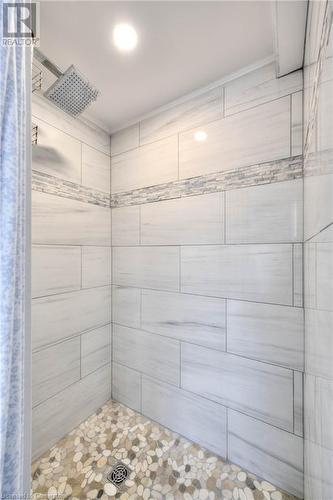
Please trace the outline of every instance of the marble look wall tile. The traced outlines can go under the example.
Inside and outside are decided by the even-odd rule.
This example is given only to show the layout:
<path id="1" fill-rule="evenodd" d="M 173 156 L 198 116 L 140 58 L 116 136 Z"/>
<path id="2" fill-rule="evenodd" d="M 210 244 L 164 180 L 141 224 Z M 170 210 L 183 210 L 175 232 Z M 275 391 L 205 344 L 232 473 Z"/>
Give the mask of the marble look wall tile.
<path id="1" fill-rule="evenodd" d="M 224 193 L 215 193 L 198 196 L 193 196 L 154 203 L 149 203 L 141 206 L 141 240 L 142 244 L 152 245 L 203 244 L 216 244 L 224 242 Z"/>
<path id="2" fill-rule="evenodd" d="M 333 479 L 332 475 L 333 465 L 333 451 L 306 439 L 305 439 L 304 443 L 305 447 L 305 499 L 312 499 L 316 498 L 325 499 L 331 499 L 333 492 Z M 317 4 L 322 2 L 313 2 Z"/>
<path id="3" fill-rule="evenodd" d="M 39 118 L 56 128 L 97 149 L 107 154 L 110 154 L 110 135 L 105 131 L 88 121 L 72 117 L 50 103 L 50 101 L 40 95 L 33 93 L 32 98 L 32 109 L 33 121 Z"/>
<path id="4" fill-rule="evenodd" d="M 117 325 L 113 325 L 113 360 L 128 367 L 154 377 L 161 380 L 175 385 L 179 385 L 180 369 L 180 346 L 178 341 L 159 336 L 155 336 L 149 333 Z"/>
<path id="5" fill-rule="evenodd" d="M 32 304 L 32 348 L 36 349 L 41 347 L 64 339 L 79 333 L 110 322 L 111 302 L 111 292 L 110 287 L 100 287 L 90 289 L 66 293 L 43 298 L 33 299 Z"/>
<path id="6" fill-rule="evenodd" d="M 113 247 L 112 255 L 113 263 L 113 283 L 117 285 L 159 289 L 162 290 L 179 291 L 179 249 L 176 247 L 167 247 Z"/>
<path id="7" fill-rule="evenodd" d="M 226 198 L 226 243 L 271 243 L 303 241 L 303 182 L 301 178 L 296 180 L 227 191 L 225 194 Z"/>
<path id="8" fill-rule="evenodd" d="M 226 323 L 225 312 L 225 300 L 184 294 L 165 292 L 159 292 L 151 290 L 142 290 L 142 328 L 153 333 L 220 350 L 225 350 Z"/>
<path id="9" fill-rule="evenodd" d="M 116 285 L 112 287 L 112 322 L 135 328 L 140 328 L 141 325 L 140 320 L 140 312 L 141 290 L 136 288 L 131 287 L 117 286 Z"/>
<path id="10" fill-rule="evenodd" d="M 185 102 L 174 106 L 140 122 L 140 144 L 145 144 L 177 133 L 184 130 L 222 118 L 223 114 L 223 91 L 222 87 L 218 87 L 196 97 L 189 99 Z"/>
<path id="11" fill-rule="evenodd" d="M 193 345 L 182 343 L 181 350 L 181 387 L 185 389 L 203 396 L 213 401 L 223 404 L 228 407 L 239 410 L 249 415 L 286 430 L 293 432 L 293 372 L 287 369 L 217 351 Z"/>
<path id="12" fill-rule="evenodd" d="M 291 142 L 291 155 L 299 155 L 303 153 L 303 91 L 295 92 L 291 97 L 291 135 L 292 133 Z"/>
<path id="13" fill-rule="evenodd" d="M 112 134 L 111 139 L 111 155 L 113 156 L 127 151 L 135 148 L 139 146 L 139 123 L 131 126 Z"/>
<path id="14" fill-rule="evenodd" d="M 136 245 L 140 244 L 140 206 L 129 206 L 131 207 L 112 208 L 112 246 Z"/>
<path id="15" fill-rule="evenodd" d="M 290 97 L 282 98 L 212 123 L 205 126 L 205 130 L 207 134 L 207 140 L 200 142 L 195 141 L 194 136 L 195 130 L 179 134 L 179 172 L 180 178 L 186 178 L 223 170 L 229 170 L 257 163 L 285 158 L 290 156 Z"/>
<path id="16" fill-rule="evenodd" d="M 112 193 L 116 193 L 144 187 L 170 181 L 177 180 L 178 176 L 178 140 L 177 136 L 174 136 L 143 146 L 122 154 L 112 157 L 111 166 L 111 170 L 112 180 L 111 185 Z"/>
<path id="17" fill-rule="evenodd" d="M 81 377 L 84 377 L 101 367 L 111 362 L 111 351 L 110 347 L 111 339 L 111 324 L 81 334 Z"/>
<path id="18" fill-rule="evenodd" d="M 234 114 L 244 110 L 292 93 L 302 89 L 302 71 L 296 71 L 281 78 L 276 78 L 276 68 L 275 63 L 270 63 L 262 67 L 230 82 L 225 88 L 225 115 Z"/>
<path id="19" fill-rule="evenodd" d="M 47 400 L 33 409 L 32 418 L 32 459 L 36 458 L 53 445 L 69 431 L 89 416 L 110 398 L 111 390 L 111 379 L 109 366 L 105 366 L 84 378 L 78 382 L 68 387 L 63 391 Z"/>
<path id="20" fill-rule="evenodd" d="M 298 370 L 304 370 L 304 316 L 303 309 L 292 307 L 268 304 L 263 304 L 240 301 L 227 300 L 227 326 L 228 352 Z"/>
<path id="21" fill-rule="evenodd" d="M 292 305 L 293 300 L 292 255 L 292 245 L 287 244 L 267 245 L 190 246 L 181 248 L 181 291 L 190 293 L 227 298 L 231 298 L 288 305 Z"/>
<path id="22" fill-rule="evenodd" d="M 32 148 L 32 169 L 40 171 L 64 179 L 79 183 L 81 182 L 81 143 L 70 135 L 63 132 L 39 119 L 34 117 L 34 122 L 38 127 L 38 144 Z"/>
<path id="23" fill-rule="evenodd" d="M 294 306 L 299 307 L 303 307 L 303 243 L 293 244 L 293 279 L 294 283 L 293 288 L 293 295 L 294 297 L 293 302 Z"/>
<path id="24" fill-rule="evenodd" d="M 60 392 L 67 387 L 80 379 L 80 338 L 75 338 L 33 353 L 32 358 L 32 401 L 33 407 Z"/>
<path id="25" fill-rule="evenodd" d="M 330 224 L 332 223 L 333 203 L 332 199 L 333 185 L 333 173 L 328 174 L 307 176 L 304 177 L 304 200 L 311 200 L 311 203 L 305 203 L 304 212 L 304 225 L 305 241 L 311 238 Z M 305 162 L 305 170 L 306 168 L 306 160 Z"/>
<path id="26" fill-rule="evenodd" d="M 305 335 L 306 349 L 305 366 L 308 373 L 324 377 L 333 378 L 333 366 L 332 362 L 333 342 L 333 338 L 332 334 L 333 328 L 333 312 L 314 309 L 305 309 Z"/>
<path id="27" fill-rule="evenodd" d="M 32 191 L 32 243 L 51 244 L 94 245 L 110 246 L 111 242 L 111 233 L 110 229 L 111 219 L 110 209 L 61 197 L 35 191 Z"/>
<path id="28" fill-rule="evenodd" d="M 226 436 L 226 408 L 221 405 L 195 395 L 188 392 L 154 380 L 144 376 L 142 380 L 142 413 L 163 425 L 170 428 L 220 456 L 225 457 L 227 453 Z"/>
<path id="29" fill-rule="evenodd" d="M 250 470 L 254 470 L 262 477 L 276 484 L 280 487 L 297 496 L 303 499 L 303 439 L 290 433 L 264 423 L 232 410 L 228 410 L 228 448 L 229 450 L 228 459 Z"/>
<path id="30" fill-rule="evenodd" d="M 118 363 L 114 362 L 112 364 L 112 398 L 117 401 L 134 410 L 141 412 L 141 374 L 138 372 Z"/>
<path id="31" fill-rule="evenodd" d="M 316 242 L 316 300 L 317 308 L 321 310 L 333 311 L 333 224 L 330 227 L 321 232 L 315 240 Z"/>
<path id="32" fill-rule="evenodd" d="M 82 287 L 85 288 L 107 285 L 111 283 L 111 247 L 85 246 L 82 249 Z"/>
<path id="33" fill-rule="evenodd" d="M 110 156 L 104 154 L 99 151 L 84 144 L 82 144 L 82 184 L 107 193 L 110 193 L 110 187 L 111 167 Z"/>
<path id="34" fill-rule="evenodd" d="M 326 379 L 319 377 L 315 377 L 309 374 L 306 374 L 305 379 L 305 398 L 307 406 L 307 412 L 305 416 L 305 431 L 306 439 L 333 451 L 333 433 L 332 422 L 333 400 L 333 380 Z"/>
<path id="35" fill-rule="evenodd" d="M 79 290 L 81 286 L 81 251 L 80 247 L 54 246 L 32 245 L 32 267 L 31 271 L 32 281 L 32 298 L 65 292 Z"/>
<path id="36" fill-rule="evenodd" d="M 294 370 L 294 433 L 299 436 L 303 437 L 303 413 L 304 415 L 303 408 L 303 373 Z"/>

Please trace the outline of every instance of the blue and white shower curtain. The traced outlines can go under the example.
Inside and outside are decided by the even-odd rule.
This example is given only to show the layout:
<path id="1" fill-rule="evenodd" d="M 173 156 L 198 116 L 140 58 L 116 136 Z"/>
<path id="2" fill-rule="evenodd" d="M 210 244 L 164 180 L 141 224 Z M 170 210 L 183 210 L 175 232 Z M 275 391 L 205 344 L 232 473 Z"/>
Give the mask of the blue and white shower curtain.
<path id="1" fill-rule="evenodd" d="M 2 15 L 3 1 L 0 0 L 0 83 L 1 87 L 0 100 L 0 307 L 0 498 L 21 498 L 26 491 L 25 486 L 26 471 L 24 471 L 26 459 L 25 434 L 25 396 L 24 385 L 25 363 L 25 304 L 26 300 L 25 279 L 25 255 L 26 173 L 27 160 L 26 155 L 26 124 L 28 123 L 26 86 L 25 49 L 21 47 L 2 47 Z"/>

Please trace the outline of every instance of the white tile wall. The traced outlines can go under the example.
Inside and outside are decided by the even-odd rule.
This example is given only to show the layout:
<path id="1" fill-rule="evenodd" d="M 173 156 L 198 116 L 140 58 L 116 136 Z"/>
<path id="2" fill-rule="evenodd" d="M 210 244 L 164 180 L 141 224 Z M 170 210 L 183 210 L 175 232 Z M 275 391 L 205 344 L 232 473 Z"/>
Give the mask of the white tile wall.
<path id="1" fill-rule="evenodd" d="M 112 245 L 117 246 L 136 245 L 140 244 L 140 206 L 127 206 L 129 207 L 112 208 Z"/>
<path id="2" fill-rule="evenodd" d="M 102 153 L 99 151 L 85 144 L 82 144 L 82 184 L 104 192 L 110 193 L 110 156 Z"/>
<path id="3" fill-rule="evenodd" d="M 180 369 L 180 346 L 178 341 L 160 336 L 155 336 L 149 333 L 118 325 L 114 325 L 113 332 L 113 360 L 116 362 L 157 378 L 158 379 L 175 385 L 179 385 Z"/>
<path id="4" fill-rule="evenodd" d="M 79 245 L 92 245 L 111 246 L 111 240 L 110 230 L 111 224 L 111 214 L 108 208 L 45 193 L 33 191 L 32 196 L 32 216 L 33 220 L 32 229 L 32 239 L 33 243 L 46 244 Z"/>
<path id="5" fill-rule="evenodd" d="M 174 200 L 170 200 L 154 203 L 149 203 L 141 206 L 141 244 L 152 245 L 207 244 L 224 243 L 224 193 L 213 193 L 204 195 L 187 197 Z"/>
<path id="6" fill-rule="evenodd" d="M 185 436 L 191 440 L 199 444 L 225 458 L 227 452 L 226 433 L 226 410 L 223 406 L 210 401 L 188 392 L 144 376 L 142 383 L 142 412 L 163 425 Z"/>
<path id="7" fill-rule="evenodd" d="M 81 376 L 84 377 L 101 367 L 110 363 L 111 355 L 111 325 L 109 324 L 82 334 L 81 337 Z"/>
<path id="8" fill-rule="evenodd" d="M 204 129 L 207 134 L 207 141 L 197 142 L 194 137 L 196 129 L 179 134 L 179 168 L 180 178 L 186 178 L 219 171 L 232 169 L 290 156 L 290 100 L 289 96 L 256 107 L 243 112 L 206 125 Z"/>
<path id="9" fill-rule="evenodd" d="M 140 144 L 145 144 L 174 134 L 180 131 L 184 130 L 222 118 L 223 108 L 223 90 L 221 86 L 172 107 L 151 117 L 144 120 L 140 123 Z"/>
<path id="10" fill-rule="evenodd" d="M 226 192 L 226 243 L 278 243 L 302 241 L 303 237 L 303 179 L 296 180 L 233 190 Z"/>
<path id="11" fill-rule="evenodd" d="M 176 247 L 114 247 L 112 255 L 113 263 L 113 268 L 112 273 L 113 279 L 113 283 L 117 285 L 147 288 L 154 288 L 164 290 L 179 291 L 179 249 Z"/>
<path id="12" fill-rule="evenodd" d="M 227 300 L 228 329 L 228 351 L 237 354 L 254 359 L 260 360 L 286 367 L 300 370 L 304 370 L 304 310 L 300 308 L 268 304 L 263 304 L 241 301 Z"/>
<path id="13" fill-rule="evenodd" d="M 82 249 L 82 287 L 85 288 L 107 285 L 111 283 L 111 248 L 107 247 L 85 246 Z"/>
<path id="14" fill-rule="evenodd" d="M 256 470 L 259 475 L 291 493 L 301 498 L 303 497 L 303 442 L 302 438 L 271 426 L 235 411 L 228 410 L 228 431 L 229 459 L 233 462 L 237 463 L 250 470 Z"/>
<path id="15" fill-rule="evenodd" d="M 153 333 L 220 350 L 225 350 L 226 329 L 225 300 L 221 299 L 184 294 L 154 291 L 152 290 L 142 290 L 142 328 Z"/>
<path id="16" fill-rule="evenodd" d="M 164 139 L 118 155 L 112 158 L 111 165 L 111 170 L 112 180 L 111 185 L 112 193 L 116 193 L 176 180 L 178 176 L 178 140 L 176 135 L 171 137 Z"/>
<path id="17" fill-rule="evenodd" d="M 261 244 L 261 245 L 190 246 L 181 248 L 181 291 L 185 292 L 212 296 L 289 305 L 293 304 L 292 259 L 292 245 Z"/>
<path id="18" fill-rule="evenodd" d="M 75 338 L 56 345 L 48 347 L 32 354 L 32 386 L 33 406 L 37 405 L 53 396 L 80 379 L 80 338 Z"/>
<path id="19" fill-rule="evenodd" d="M 182 343 L 181 350 L 181 387 L 185 389 L 232 408 L 237 409 L 247 414 L 286 430 L 293 432 L 293 372 L 287 369 L 229 354 L 193 345 Z"/>
<path id="20" fill-rule="evenodd" d="M 56 294 L 69 291 L 79 290 L 81 287 L 81 251 L 80 247 L 70 246 L 62 246 L 32 245 L 32 268 L 31 272 L 32 280 L 32 298 Z"/>

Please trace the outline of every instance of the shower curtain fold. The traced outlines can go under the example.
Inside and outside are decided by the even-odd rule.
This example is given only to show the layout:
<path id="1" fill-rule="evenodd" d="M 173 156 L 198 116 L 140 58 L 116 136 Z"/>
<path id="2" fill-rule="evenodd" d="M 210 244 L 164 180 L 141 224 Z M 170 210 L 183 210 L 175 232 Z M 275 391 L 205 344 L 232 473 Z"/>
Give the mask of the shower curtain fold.
<path id="1" fill-rule="evenodd" d="M 25 478 L 26 453 L 25 442 L 25 415 L 24 408 L 26 403 L 24 394 L 25 356 L 25 316 L 26 228 L 26 172 L 27 158 L 26 139 L 27 135 L 26 126 L 28 122 L 25 66 L 27 58 L 23 47 L 5 47 L 0 45 L 0 80 L 1 84 L 0 105 L 0 260 L 0 498 L 21 498 L 26 491 Z M 0 37 L 0 44 L 2 39 L 2 20 L 1 18 Z M 4 2 L 0 0 L 1 13 Z"/>

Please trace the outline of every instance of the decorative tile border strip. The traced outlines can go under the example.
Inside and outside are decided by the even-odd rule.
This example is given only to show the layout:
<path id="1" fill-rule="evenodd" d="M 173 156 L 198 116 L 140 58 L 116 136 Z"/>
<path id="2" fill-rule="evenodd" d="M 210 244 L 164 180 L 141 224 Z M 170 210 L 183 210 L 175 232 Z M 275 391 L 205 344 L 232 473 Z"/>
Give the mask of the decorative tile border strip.
<path id="1" fill-rule="evenodd" d="M 111 207 L 114 208 L 124 206 L 136 205 L 171 199 L 234 189 L 291 180 L 303 177 L 303 160 L 302 156 L 296 156 L 290 158 L 239 168 L 235 170 L 224 171 L 157 185 L 147 187 L 119 193 L 111 195 Z"/>
<path id="2" fill-rule="evenodd" d="M 38 191 L 83 202 L 110 208 L 110 195 L 107 193 L 95 190 L 91 188 L 83 186 L 79 184 L 52 176 L 32 169 L 32 189 Z"/>

